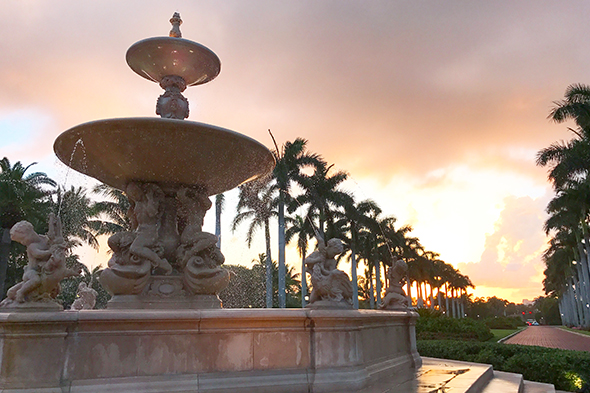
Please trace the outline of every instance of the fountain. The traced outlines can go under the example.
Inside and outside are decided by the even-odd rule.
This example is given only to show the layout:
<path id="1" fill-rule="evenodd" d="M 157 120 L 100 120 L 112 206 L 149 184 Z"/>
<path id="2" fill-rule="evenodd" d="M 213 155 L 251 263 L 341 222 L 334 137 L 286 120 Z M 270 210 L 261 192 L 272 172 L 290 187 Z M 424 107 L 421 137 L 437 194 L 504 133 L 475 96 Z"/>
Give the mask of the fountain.
<path id="1" fill-rule="evenodd" d="M 56 311 L 54 307 L 24 312 L 18 307 L 0 309 L 0 389 L 5 392 L 94 392 L 105 391 L 130 392 L 382 392 L 397 387 L 398 391 L 412 391 L 415 387 L 414 373 L 421 363 L 416 348 L 414 329 L 417 314 L 403 307 L 383 311 L 351 309 L 348 276 L 334 269 L 322 270 L 342 248 L 333 242 L 336 251 L 310 257 L 308 265 L 316 274 L 317 285 L 340 284 L 336 296 L 329 289 L 314 292 L 323 307 L 304 309 L 222 309 L 217 294 L 229 283 L 229 273 L 222 267 L 224 260 L 213 235 L 202 231 L 203 217 L 211 205 L 209 197 L 271 172 L 275 162 L 268 148 L 248 137 L 216 126 L 185 120 L 189 113 L 188 101 L 181 93 L 188 87 L 212 81 L 220 72 L 220 60 L 205 46 L 180 37 L 180 15 L 173 15 L 170 36 L 145 39 L 131 46 L 126 56 L 129 67 L 144 78 L 157 83 L 166 91 L 157 99 L 156 112 L 162 118 L 126 118 L 101 120 L 78 125 L 59 135 L 53 147 L 58 158 L 73 169 L 125 191 L 131 202 L 132 230 L 115 234 L 107 240 L 113 254 L 99 280 L 113 296 L 105 310 Z"/>

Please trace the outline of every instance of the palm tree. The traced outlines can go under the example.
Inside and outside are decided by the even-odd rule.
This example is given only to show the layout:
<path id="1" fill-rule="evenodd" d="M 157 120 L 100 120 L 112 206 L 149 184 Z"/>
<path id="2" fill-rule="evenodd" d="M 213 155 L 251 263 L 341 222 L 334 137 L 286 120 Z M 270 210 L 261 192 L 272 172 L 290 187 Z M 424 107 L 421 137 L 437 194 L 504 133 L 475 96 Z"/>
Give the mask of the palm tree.
<path id="1" fill-rule="evenodd" d="M 570 272 L 570 278 L 565 278 L 567 283 L 572 282 L 567 292 L 576 291 L 575 301 L 580 303 L 579 308 L 578 319 L 583 327 L 590 327 L 590 311 L 587 307 L 590 303 L 590 280 L 588 255 L 590 239 L 588 232 L 588 216 L 589 206 L 587 201 L 590 196 L 587 183 L 581 183 L 579 188 L 567 188 L 559 191 L 554 199 L 549 202 L 547 212 L 551 215 L 546 222 L 544 227 L 547 234 L 555 233 L 548 251 L 559 251 L 559 248 L 567 248 L 571 250 L 569 254 L 570 258 L 569 263 L 571 268 L 566 270 Z M 561 259 L 546 258 L 545 263 L 561 263 Z M 556 255 L 564 256 L 563 252 Z M 563 295 L 570 296 L 568 292 Z"/>
<path id="2" fill-rule="evenodd" d="M 290 224 L 285 235 L 287 244 L 297 235 L 297 249 L 301 257 L 301 307 L 306 307 L 307 286 L 307 282 L 305 266 L 305 258 L 307 253 L 309 240 L 314 237 L 314 231 L 312 222 L 309 221 L 298 215 L 293 218 L 286 221 Z"/>
<path id="3" fill-rule="evenodd" d="M 300 288 L 299 273 L 295 273 L 293 267 L 289 267 L 286 272 L 285 283 L 286 281 L 287 306 L 292 308 L 299 307 L 299 300 L 298 298 L 301 293 Z M 276 261 L 272 261 L 271 268 L 272 272 L 273 294 L 273 305 L 278 307 L 278 266 Z M 254 264 L 251 270 L 260 270 L 266 268 L 266 261 L 267 259 L 265 254 L 259 254 L 258 260 L 253 260 Z"/>
<path id="4" fill-rule="evenodd" d="M 135 225 L 128 213 L 130 208 L 131 204 L 124 192 L 120 190 L 105 184 L 99 184 L 92 189 L 92 192 L 108 199 L 101 201 L 95 203 L 95 209 L 105 218 L 97 232 L 97 235 L 111 235 L 118 232 L 133 230 Z"/>
<path id="5" fill-rule="evenodd" d="M 221 215 L 224 207 L 225 201 L 225 195 L 222 193 L 216 195 L 215 200 L 215 215 L 216 219 L 215 234 L 218 240 L 217 243 L 217 247 L 221 249 Z"/>
<path id="6" fill-rule="evenodd" d="M 582 84 L 573 84 L 567 87 L 563 100 L 554 102 L 555 106 L 551 111 L 549 117 L 552 120 L 558 123 L 564 122 L 568 120 L 573 120 L 580 127 L 586 127 L 590 126 L 590 86 Z"/>
<path id="7" fill-rule="evenodd" d="M 55 192 L 54 212 L 61 220 L 63 233 L 70 254 L 74 248 L 85 243 L 98 250 L 99 243 L 97 239 L 97 235 L 100 229 L 106 226 L 104 222 L 96 218 L 101 214 L 94 203 L 86 195 L 86 191 L 81 187 L 76 188 L 73 186 L 68 190 L 58 187 L 56 194 Z"/>
<path id="8" fill-rule="evenodd" d="M 239 187 L 239 199 L 237 207 L 237 213 L 232 224 L 232 231 L 235 231 L 240 224 L 245 221 L 250 220 L 250 224 L 248 228 L 246 240 L 249 248 L 250 247 L 255 233 L 258 228 L 263 228 L 264 232 L 266 249 L 266 308 L 272 308 L 272 265 L 270 235 L 269 227 L 271 218 L 277 215 L 275 208 L 274 187 L 272 186 L 270 177 L 265 177 L 245 184 Z"/>
<path id="9" fill-rule="evenodd" d="M 555 231 L 555 237 L 570 238 L 569 243 L 573 243 L 573 257 L 571 264 L 576 266 L 568 271 L 571 277 L 560 277 L 558 283 L 548 282 L 549 286 L 557 287 L 564 297 L 570 297 L 576 307 L 568 307 L 568 301 L 560 299 L 562 309 L 578 309 L 577 321 L 586 326 L 590 326 L 590 311 L 587 306 L 590 302 L 590 265 L 588 259 L 590 248 L 590 239 L 588 227 L 590 208 L 588 201 L 590 197 L 590 180 L 588 176 L 590 167 L 590 86 L 577 84 L 567 87 L 564 100 L 557 102 L 548 117 L 559 124 L 572 119 L 578 128 L 567 128 L 575 135 L 570 141 L 555 143 L 537 153 L 537 164 L 541 166 L 549 166 L 549 178 L 556 192 L 556 197 L 549 203 L 548 212 L 552 215 L 545 225 L 546 232 Z M 564 272 L 567 270 L 553 268 L 550 264 L 561 263 L 566 253 L 562 251 L 553 250 L 546 254 L 545 262 L 549 265 L 547 271 L 554 274 L 558 271 Z M 559 244 L 564 242 L 559 241 L 551 245 Z M 556 279 L 559 275 L 550 278 Z"/>
<path id="10" fill-rule="evenodd" d="M 276 181 L 275 186 L 278 191 L 277 201 L 278 213 L 278 232 L 279 246 L 278 250 L 279 258 L 279 262 L 278 266 L 279 270 L 279 307 L 283 309 L 286 305 L 285 280 L 285 248 L 286 244 L 285 233 L 286 229 L 285 224 L 285 204 L 291 200 L 290 191 L 292 183 L 299 181 L 302 175 L 301 170 L 307 166 L 318 166 L 322 161 L 319 155 L 310 153 L 306 151 L 307 140 L 301 138 L 297 138 L 292 142 L 287 142 L 279 149 L 272 133 L 270 133 L 276 148 L 273 152 L 276 162 L 273 172 L 273 177 Z"/>
<path id="11" fill-rule="evenodd" d="M 377 248 L 377 237 L 374 231 L 372 231 L 367 228 L 364 228 L 358 232 L 359 250 L 358 248 L 359 258 L 364 260 L 367 267 L 365 274 L 367 280 L 369 280 L 370 302 L 370 307 L 375 308 L 380 303 L 381 297 L 381 281 L 379 263 L 379 256 Z M 375 271 L 375 285 L 373 285 L 373 271 Z"/>
<path id="12" fill-rule="evenodd" d="M 50 204 L 49 196 L 52 190 L 43 189 L 44 186 L 55 187 L 56 183 L 43 172 L 26 173 L 34 163 L 25 167 L 18 161 L 12 166 L 9 160 L 5 157 L 0 162 L 0 281 L 0 296 L 4 295 L 4 284 L 6 279 L 8 260 L 12 244 L 9 233 L 12 226 L 23 219 L 31 222 L 39 231 L 45 226 Z"/>
<path id="13" fill-rule="evenodd" d="M 545 293 L 558 298 L 560 310 L 563 319 L 563 323 L 569 326 L 580 326 L 580 315 L 573 294 L 573 288 L 570 284 L 573 278 L 577 276 L 576 267 L 572 263 L 575 259 L 574 247 L 572 245 L 571 236 L 563 231 L 558 233 L 551 239 L 549 248 L 544 252 L 543 257 L 546 267 L 544 272 L 545 276 L 543 283 Z"/>
<path id="14" fill-rule="evenodd" d="M 405 236 L 402 243 L 396 250 L 397 255 L 401 256 L 408 265 L 408 270 L 406 282 L 407 282 L 407 293 L 410 304 L 412 303 L 412 294 L 411 287 L 415 281 L 418 289 L 419 276 L 418 261 L 420 255 L 424 252 L 424 248 L 418 238 Z M 411 231 L 411 227 L 405 227 L 405 235 Z M 417 307 L 419 297 L 417 292 L 416 301 L 417 299 Z"/>
<path id="15" fill-rule="evenodd" d="M 339 171 L 332 175 L 328 174 L 333 165 L 328 166 L 324 161 L 316 165 L 312 175 L 303 175 L 296 181 L 304 192 L 294 199 L 294 203 L 289 206 L 290 213 L 298 206 L 303 206 L 308 205 L 307 218 L 311 219 L 316 216 L 319 222 L 317 226 L 318 234 L 321 238 L 327 240 L 326 229 L 326 224 L 332 228 L 334 221 L 334 209 L 342 208 L 348 204 L 353 204 L 353 198 L 347 192 L 341 191 L 338 187 L 347 179 L 348 175 L 344 171 Z"/>
<path id="16" fill-rule="evenodd" d="M 358 264 L 357 257 L 359 246 L 359 230 L 362 228 L 374 228 L 377 226 L 374 218 L 380 214 L 381 210 L 377 204 L 373 201 L 368 199 L 355 204 L 353 200 L 352 204 L 348 203 L 344 205 L 344 211 L 339 214 L 335 213 L 337 217 L 340 216 L 339 220 L 334 225 L 338 227 L 343 228 L 343 232 L 349 232 L 348 247 L 350 248 L 351 272 L 351 278 L 353 286 L 353 309 L 359 309 L 357 266 Z"/>

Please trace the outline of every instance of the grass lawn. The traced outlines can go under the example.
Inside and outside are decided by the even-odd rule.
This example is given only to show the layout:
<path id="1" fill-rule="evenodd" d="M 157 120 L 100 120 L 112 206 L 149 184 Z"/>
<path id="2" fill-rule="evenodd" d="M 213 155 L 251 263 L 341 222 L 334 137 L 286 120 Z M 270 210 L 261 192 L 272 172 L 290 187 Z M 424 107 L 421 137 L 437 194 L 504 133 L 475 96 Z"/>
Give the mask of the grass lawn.
<path id="1" fill-rule="evenodd" d="M 568 331 L 579 333 L 590 336 L 590 331 L 574 329 L 569 328 L 564 326 L 560 326 L 561 329 Z"/>
<path id="2" fill-rule="evenodd" d="M 518 328 L 520 329 L 491 329 L 491 331 L 494 336 L 494 337 L 487 341 L 492 342 L 496 342 L 501 339 L 510 335 L 511 334 L 516 332 L 522 329 L 523 328 Z"/>

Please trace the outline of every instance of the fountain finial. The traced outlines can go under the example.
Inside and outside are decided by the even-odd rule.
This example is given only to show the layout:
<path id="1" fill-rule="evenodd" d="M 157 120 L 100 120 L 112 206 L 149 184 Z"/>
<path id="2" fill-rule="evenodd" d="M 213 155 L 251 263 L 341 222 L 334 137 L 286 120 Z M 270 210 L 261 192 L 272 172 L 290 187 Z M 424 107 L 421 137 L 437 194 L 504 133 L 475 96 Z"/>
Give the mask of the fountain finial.
<path id="1" fill-rule="evenodd" d="M 175 12 L 170 20 L 171 25 L 172 23 L 172 28 L 169 34 L 170 37 L 181 38 L 182 36 L 180 29 L 180 25 L 182 24 L 182 20 L 179 13 Z"/>

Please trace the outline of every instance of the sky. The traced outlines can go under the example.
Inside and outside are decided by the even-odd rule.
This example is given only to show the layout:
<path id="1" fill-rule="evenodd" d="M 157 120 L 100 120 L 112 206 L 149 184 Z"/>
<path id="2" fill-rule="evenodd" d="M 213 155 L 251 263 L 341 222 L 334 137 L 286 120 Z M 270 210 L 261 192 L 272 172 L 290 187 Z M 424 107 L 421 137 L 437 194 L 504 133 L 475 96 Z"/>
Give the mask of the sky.
<path id="1" fill-rule="evenodd" d="M 423 245 L 470 277 L 476 287 L 474 296 L 497 296 L 516 302 L 542 295 L 543 264 L 541 257 L 548 241 L 542 230 L 546 205 L 553 195 L 544 168 L 535 167 L 535 153 L 553 142 L 570 138 L 566 124 L 552 124 L 546 116 L 570 83 L 586 83 L 590 78 L 590 26 L 587 22 L 590 3 L 576 0 L 560 3 L 540 0 L 479 2 L 450 1 L 333 1 L 319 0 L 103 1 L 99 2 L 22 0 L 0 2 L 0 155 L 33 166 L 66 186 L 94 184 L 92 179 L 68 169 L 54 155 L 52 145 L 59 133 L 86 121 L 118 117 L 155 116 L 155 101 L 162 91 L 158 85 L 136 75 L 125 63 L 126 49 L 141 39 L 169 34 L 169 19 L 176 10 L 181 13 L 183 37 L 203 44 L 215 52 L 222 61 L 221 74 L 210 83 L 186 89 L 192 120 L 216 125 L 248 135 L 271 148 L 270 129 L 279 144 L 301 137 L 308 140 L 308 149 L 321 154 L 337 170 L 346 171 L 351 179 L 343 186 L 359 200 L 373 199 L 401 225 L 411 225 Z M 229 264 L 249 264 L 264 248 L 262 236 L 248 249 L 242 231 L 230 232 L 230 223 L 235 213 L 236 191 L 229 192 L 223 218 L 222 249 Z M 92 266 L 106 263 L 106 245 L 99 253 L 82 249 L 83 261 Z M 289 249 L 287 263 L 300 270 L 300 258 L 293 249 Z M 205 230 L 214 231 L 213 211 L 206 217 Z"/>

